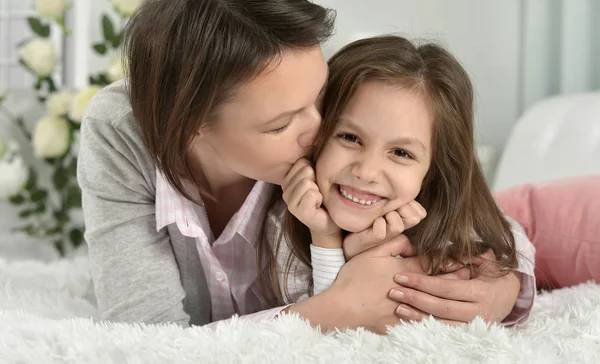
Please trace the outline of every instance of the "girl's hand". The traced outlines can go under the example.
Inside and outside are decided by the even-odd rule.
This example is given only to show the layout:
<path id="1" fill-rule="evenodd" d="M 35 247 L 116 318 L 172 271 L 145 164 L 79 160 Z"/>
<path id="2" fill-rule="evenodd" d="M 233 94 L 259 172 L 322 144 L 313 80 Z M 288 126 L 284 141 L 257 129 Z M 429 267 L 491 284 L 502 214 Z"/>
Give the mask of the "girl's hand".
<path id="1" fill-rule="evenodd" d="M 407 273 L 396 276 L 394 281 L 401 286 L 391 290 L 390 297 L 402 303 L 399 307 L 398 314 L 403 319 L 420 321 L 422 319 L 431 315 L 450 324 L 457 324 L 468 323 L 478 316 L 489 322 L 500 322 L 509 315 L 514 306 L 520 290 L 520 273 L 514 271 L 502 276 L 494 263 L 496 259 L 491 249 L 480 257 L 473 258 L 469 263 L 482 268 L 481 274 L 471 280 L 449 279 L 456 278 L 449 275 L 433 276 Z M 467 269 L 462 267 L 461 271 Z"/>
<path id="2" fill-rule="evenodd" d="M 374 222 L 372 227 L 361 232 L 349 234 L 344 240 L 343 245 L 344 253 L 347 260 L 349 260 L 356 255 L 382 243 L 390 240 L 401 234 L 406 230 L 415 226 L 426 217 L 426 211 L 417 201 L 412 201 L 396 210 L 389 213 L 382 217 L 377 218 Z"/>
<path id="3" fill-rule="evenodd" d="M 283 192 L 283 198 L 287 205 L 289 211 L 304 224 L 310 229 L 312 234 L 329 235 L 333 235 L 340 234 L 340 229 L 333 221 L 326 210 L 322 206 L 322 202 L 323 198 L 316 183 L 314 168 L 307 159 L 302 158 L 292 167 L 284 179 L 282 186 Z"/>

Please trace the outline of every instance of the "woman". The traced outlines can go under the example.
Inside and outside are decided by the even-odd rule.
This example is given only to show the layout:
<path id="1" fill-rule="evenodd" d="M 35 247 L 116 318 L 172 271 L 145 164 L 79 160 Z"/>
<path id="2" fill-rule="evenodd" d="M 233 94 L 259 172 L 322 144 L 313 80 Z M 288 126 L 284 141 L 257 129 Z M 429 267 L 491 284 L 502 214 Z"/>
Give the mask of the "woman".
<path id="1" fill-rule="evenodd" d="M 116 83 L 104 89 L 92 100 L 82 124 L 82 143 L 78 167 L 93 281 L 102 319 L 117 321 L 156 323 L 175 322 L 184 326 L 206 324 L 238 314 L 253 314 L 255 319 L 273 318 L 284 308 L 272 308 L 273 288 L 263 284 L 274 259 L 264 236 L 267 211 L 276 197 L 274 185 L 280 184 L 293 164 L 308 152 L 321 121 L 315 104 L 327 79 L 327 66 L 319 46 L 331 34 L 334 20 L 332 12 L 306 0 L 157 0 L 145 2 L 129 23 L 125 39 L 129 70 L 128 84 Z M 399 255 L 407 247 L 395 241 L 360 255 L 344 268 L 327 294 L 319 295 L 288 307 L 324 329 L 363 326 L 379 330 L 398 319 L 395 313 L 398 303 L 388 299 L 389 290 L 371 282 L 390 282 L 395 275 L 415 268 L 412 259 L 398 260 L 390 256 L 389 248 Z M 413 296 L 429 305 L 425 311 L 439 317 L 442 312 L 458 321 L 469 321 L 476 316 L 470 310 L 467 318 L 460 291 L 444 295 L 445 283 L 421 274 Z M 501 320 L 516 304 L 505 292 L 519 292 L 520 286 L 518 272 L 492 281 L 462 282 L 491 295 L 481 295 L 477 305 L 488 320 Z M 422 313 L 413 309 L 404 318 L 418 318 Z M 364 268 L 372 266 L 372 258 L 381 260 L 377 270 Z"/>

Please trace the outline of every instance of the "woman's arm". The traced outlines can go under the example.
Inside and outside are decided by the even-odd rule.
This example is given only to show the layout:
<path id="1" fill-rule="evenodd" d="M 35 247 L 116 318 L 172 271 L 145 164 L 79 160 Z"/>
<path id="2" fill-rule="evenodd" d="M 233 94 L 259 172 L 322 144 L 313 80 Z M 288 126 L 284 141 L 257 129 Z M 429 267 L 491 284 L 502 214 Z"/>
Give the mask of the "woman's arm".
<path id="1" fill-rule="evenodd" d="M 88 245 L 92 277 L 102 320 L 127 322 L 161 323 L 174 322 L 184 326 L 189 326 L 190 316 L 184 311 L 182 301 L 185 295 L 169 237 L 165 229 L 156 232 L 155 203 L 155 169 L 149 160 L 135 129 L 135 124 L 127 113 L 118 120 L 103 121 L 88 116 L 82 121 L 81 140 L 78 168 L 78 181 L 82 190 L 82 202 L 86 228 L 85 238 Z M 101 115 L 100 110 L 110 115 L 109 111 L 93 104 L 94 115 Z M 98 103 L 107 102 L 101 99 Z"/>

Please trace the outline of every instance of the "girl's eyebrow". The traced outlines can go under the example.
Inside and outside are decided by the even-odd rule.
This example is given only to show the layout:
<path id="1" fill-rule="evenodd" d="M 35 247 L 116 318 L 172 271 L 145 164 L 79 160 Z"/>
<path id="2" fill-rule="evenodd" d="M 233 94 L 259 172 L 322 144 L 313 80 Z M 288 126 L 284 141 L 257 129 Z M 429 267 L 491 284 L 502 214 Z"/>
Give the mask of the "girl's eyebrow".
<path id="1" fill-rule="evenodd" d="M 424 151 L 426 150 L 426 148 L 422 142 L 419 139 L 411 137 L 401 137 L 399 138 L 394 140 L 391 144 L 400 145 L 414 145 L 415 147 Z"/>

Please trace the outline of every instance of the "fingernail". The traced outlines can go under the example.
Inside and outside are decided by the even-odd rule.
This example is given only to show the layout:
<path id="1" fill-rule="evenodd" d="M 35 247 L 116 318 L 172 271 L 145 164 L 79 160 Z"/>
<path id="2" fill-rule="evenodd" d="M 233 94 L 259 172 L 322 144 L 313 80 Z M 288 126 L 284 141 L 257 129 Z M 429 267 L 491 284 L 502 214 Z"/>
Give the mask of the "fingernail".
<path id="1" fill-rule="evenodd" d="M 394 278 L 395 282 L 400 284 L 404 284 L 408 282 L 408 277 L 403 275 L 396 275 Z"/>
<path id="2" fill-rule="evenodd" d="M 404 293 L 398 290 L 394 289 L 390 291 L 390 297 L 393 299 L 400 300 L 404 298 Z"/>
<path id="3" fill-rule="evenodd" d="M 406 308 L 403 306 L 398 306 L 398 307 L 396 310 L 396 314 L 403 317 L 408 318 L 410 315 L 410 311 Z"/>

